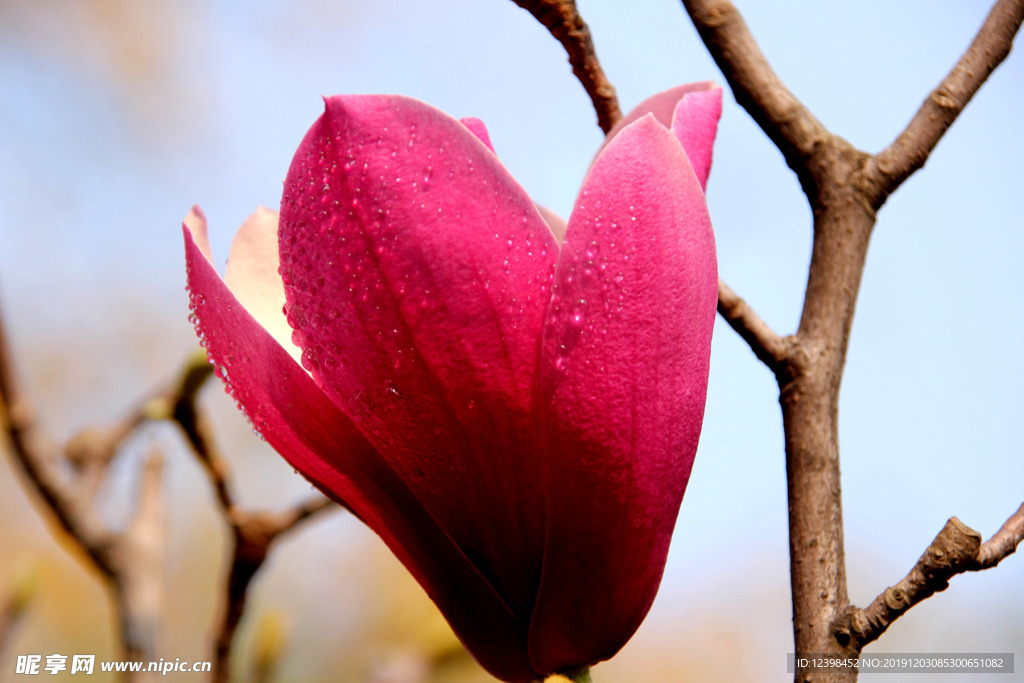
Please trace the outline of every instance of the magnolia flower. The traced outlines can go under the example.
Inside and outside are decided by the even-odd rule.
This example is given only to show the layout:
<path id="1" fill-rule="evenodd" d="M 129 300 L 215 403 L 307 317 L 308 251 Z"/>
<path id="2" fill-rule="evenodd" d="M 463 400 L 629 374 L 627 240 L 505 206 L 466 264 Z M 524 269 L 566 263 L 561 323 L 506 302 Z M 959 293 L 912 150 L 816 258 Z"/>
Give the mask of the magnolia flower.
<path id="1" fill-rule="evenodd" d="M 455 119 L 417 100 L 393 95 L 326 97 L 326 111 L 303 139 L 288 174 L 280 214 L 261 208 L 244 223 L 233 240 L 224 281 L 212 267 L 204 216 L 195 208 L 184 224 L 191 307 L 204 345 L 231 393 L 257 430 L 293 467 L 375 530 L 428 593 L 468 649 L 489 672 L 506 681 L 525 681 L 590 665 L 614 655 L 635 632 L 651 606 L 662 574 L 672 531 L 695 454 L 704 410 L 717 281 L 714 241 L 703 192 L 721 103 L 721 90 L 703 82 L 653 96 L 616 127 L 593 162 L 567 224 L 536 206 L 497 159 L 481 121 Z"/>

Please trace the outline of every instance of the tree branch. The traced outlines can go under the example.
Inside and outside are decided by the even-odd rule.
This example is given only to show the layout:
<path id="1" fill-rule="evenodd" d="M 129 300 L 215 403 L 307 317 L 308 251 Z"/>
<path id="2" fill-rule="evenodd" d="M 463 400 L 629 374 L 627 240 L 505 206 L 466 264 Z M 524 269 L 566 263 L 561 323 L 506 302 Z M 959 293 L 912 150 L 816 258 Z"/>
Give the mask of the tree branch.
<path id="1" fill-rule="evenodd" d="M 788 358 L 789 350 L 786 340 L 773 331 L 744 300 L 737 295 L 722 279 L 718 280 L 718 312 L 750 347 L 756 356 L 777 375 L 781 372 Z"/>
<path id="2" fill-rule="evenodd" d="M 817 144 L 832 136 L 827 130 L 784 84 L 772 68 L 757 44 L 742 16 L 733 4 L 727 0 L 683 0 L 683 4 L 706 47 L 729 83 L 736 100 L 752 117 L 783 154 L 788 164 L 804 182 L 808 169 L 807 161 L 814 151 Z"/>
<path id="3" fill-rule="evenodd" d="M 3 317 L 0 313 L 0 422 L 3 426 L 15 460 L 31 485 L 51 512 L 60 527 L 85 553 L 105 577 L 112 578 L 115 571 L 108 551 L 112 536 L 103 526 L 83 491 L 63 476 L 58 463 L 59 454 L 57 448 L 40 434 L 36 425 L 32 408 L 26 397 L 18 389 L 12 352 L 8 342 Z"/>
<path id="4" fill-rule="evenodd" d="M 516 4 L 530 12 L 561 44 L 567 52 L 574 74 L 583 86 L 590 98 L 598 118 L 599 127 L 607 134 L 622 116 L 615 90 L 604 73 L 596 54 L 590 30 L 578 12 L 575 0 L 513 0 Z"/>
<path id="5" fill-rule="evenodd" d="M 217 683 L 224 683 L 230 679 L 230 656 L 233 640 L 245 610 L 249 586 L 267 558 L 271 546 L 279 537 L 319 512 L 337 507 L 333 501 L 324 497 L 301 503 L 291 510 L 276 514 L 241 510 L 231 502 L 229 508 L 221 508 L 224 518 L 230 527 L 232 550 L 227 582 L 228 588 L 224 597 L 222 619 L 216 635 L 215 655 L 212 680 Z"/>
<path id="6" fill-rule="evenodd" d="M 1024 502 L 1016 512 L 1005 522 L 997 533 L 982 545 L 977 558 L 977 567 L 971 570 L 980 570 L 990 568 L 995 566 L 1004 559 L 1015 552 L 1017 548 L 1024 540 Z"/>
<path id="7" fill-rule="evenodd" d="M 949 520 L 911 570 L 897 585 L 888 588 L 866 607 L 849 613 L 837 625 L 837 632 L 843 637 L 854 640 L 859 648 L 879 638 L 893 622 L 917 604 L 948 587 L 949 579 L 960 573 L 983 570 L 994 566 L 1014 552 L 1024 539 L 1024 503 L 991 539 L 982 544 L 981 535 L 954 517 Z"/>
<path id="8" fill-rule="evenodd" d="M 0 314 L 0 420 L 11 446 L 11 450 L 31 489 L 37 493 L 67 537 L 84 552 L 104 578 L 113 596 L 126 658 L 138 661 L 155 659 L 156 618 L 160 611 L 162 585 L 158 569 L 162 563 L 163 541 L 160 512 L 161 462 L 159 456 L 151 457 L 144 469 L 137 508 L 125 531 L 120 533 L 110 532 L 101 521 L 93 503 L 93 497 L 112 459 L 127 436 L 145 419 L 141 408 L 111 428 L 85 430 L 70 440 L 63 451 L 45 438 L 37 427 L 29 401 L 18 389 L 13 356 Z M 127 680 L 141 680 L 147 677 L 142 673 L 128 673 Z"/>
<path id="9" fill-rule="evenodd" d="M 274 534 L 275 536 L 286 532 L 297 526 L 309 518 L 327 509 L 334 507 L 336 503 L 325 496 L 321 496 L 307 500 L 286 511 L 279 516 L 277 520 L 277 529 Z"/>
<path id="10" fill-rule="evenodd" d="M 177 391 L 166 397 L 163 404 L 153 404 L 150 409 L 151 416 L 171 420 L 180 427 L 211 483 L 219 505 L 228 515 L 234 511 L 234 503 L 230 495 L 227 482 L 228 465 L 220 456 L 215 447 L 211 428 L 205 417 L 196 407 L 197 393 L 213 373 L 213 368 L 203 350 L 197 349 L 187 361 L 182 373 Z"/>
<path id="11" fill-rule="evenodd" d="M 156 652 L 160 618 L 163 613 L 164 595 L 162 579 L 165 555 L 165 539 L 162 491 L 163 469 L 163 454 L 155 452 L 147 458 L 140 480 L 138 498 L 134 515 L 122 536 L 124 540 L 123 546 L 130 551 L 130 557 L 125 558 L 124 564 L 131 569 L 121 573 L 122 587 L 117 594 L 122 604 L 119 611 L 126 616 L 122 621 L 123 639 L 127 644 L 137 644 L 139 648 L 137 655 L 140 659 Z"/>
<path id="12" fill-rule="evenodd" d="M 1024 19 L 1024 0 L 997 0 L 968 49 L 949 73 L 924 102 L 906 128 L 887 148 L 878 154 L 865 170 L 866 179 L 873 183 L 876 208 L 881 206 L 890 194 L 912 174 L 923 166 L 935 146 L 989 76 L 1010 52 L 1014 38 Z"/>
<path id="13" fill-rule="evenodd" d="M 229 530 L 229 550 L 230 556 L 226 590 L 221 609 L 221 620 L 216 630 L 212 681 L 222 683 L 230 679 L 230 655 L 234 637 L 244 613 L 249 586 L 267 558 L 271 546 L 276 539 L 319 512 L 334 507 L 335 503 L 324 497 L 311 499 L 281 513 L 244 510 L 237 505 L 228 482 L 229 468 L 217 449 L 208 423 L 196 405 L 199 389 L 213 371 L 204 351 L 198 350 L 189 360 L 183 372 L 178 391 L 151 406 L 151 415 L 170 419 L 179 425 L 213 488 L 218 509 Z"/>
<path id="14" fill-rule="evenodd" d="M 776 145 L 798 177 L 812 209 L 814 220 L 812 253 L 803 308 L 797 333 L 782 340 L 786 346 L 780 351 L 778 338 L 726 288 L 720 290 L 719 310 L 764 362 L 775 369 L 779 385 L 786 445 L 793 629 L 796 652 L 841 655 L 857 654 L 861 645 L 851 624 L 842 621 L 856 611 L 849 603 L 846 580 L 839 457 L 838 399 L 855 308 L 877 209 L 891 192 L 924 158 L 977 88 L 1004 57 L 1021 20 L 1023 0 L 999 0 L 972 48 L 892 148 L 875 158 L 828 131 L 786 87 L 772 69 L 734 5 L 727 0 L 682 0 L 700 35 L 742 105 Z M 1016 538 L 1019 528 L 1011 523 L 991 548 L 995 556 Z M 831 683 L 856 681 L 856 670 L 842 670 L 825 677 Z M 805 671 L 797 670 L 796 681 L 810 680 Z M 908 141 L 923 146 L 924 151 L 916 154 Z"/>

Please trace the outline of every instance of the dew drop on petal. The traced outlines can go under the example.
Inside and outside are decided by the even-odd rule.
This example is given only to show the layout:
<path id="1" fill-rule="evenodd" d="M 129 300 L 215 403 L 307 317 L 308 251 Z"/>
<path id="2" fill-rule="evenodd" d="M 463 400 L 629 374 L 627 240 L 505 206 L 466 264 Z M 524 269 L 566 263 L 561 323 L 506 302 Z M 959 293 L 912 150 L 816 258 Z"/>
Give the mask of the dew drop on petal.
<path id="1" fill-rule="evenodd" d="M 573 325 L 578 326 L 582 326 L 588 305 L 587 300 L 582 298 L 575 301 L 570 312 L 570 319 Z"/>

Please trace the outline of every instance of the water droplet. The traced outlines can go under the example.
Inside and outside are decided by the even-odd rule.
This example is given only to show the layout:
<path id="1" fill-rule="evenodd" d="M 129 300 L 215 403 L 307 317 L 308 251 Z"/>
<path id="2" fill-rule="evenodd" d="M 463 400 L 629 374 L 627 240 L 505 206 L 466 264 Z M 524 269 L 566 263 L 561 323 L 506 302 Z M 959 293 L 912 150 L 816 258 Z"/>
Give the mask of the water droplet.
<path id="1" fill-rule="evenodd" d="M 398 391 L 394 384 L 391 380 L 385 380 L 385 391 L 389 394 L 398 398 L 403 398 L 402 394 Z"/>
<path id="2" fill-rule="evenodd" d="M 570 312 L 570 319 L 573 324 L 577 326 L 582 325 L 588 306 L 587 300 L 582 298 L 575 301 Z"/>

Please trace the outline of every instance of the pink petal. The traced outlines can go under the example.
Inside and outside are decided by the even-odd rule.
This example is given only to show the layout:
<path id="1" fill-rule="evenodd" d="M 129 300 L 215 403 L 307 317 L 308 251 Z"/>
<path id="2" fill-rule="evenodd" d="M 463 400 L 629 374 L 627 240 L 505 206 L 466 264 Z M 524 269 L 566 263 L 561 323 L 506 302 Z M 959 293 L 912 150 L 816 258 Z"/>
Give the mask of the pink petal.
<path id="1" fill-rule="evenodd" d="M 208 235 L 207 220 L 203 211 L 197 206 L 193 206 L 183 223 L 190 231 L 194 241 L 204 257 L 212 262 L 212 258 Z"/>
<path id="2" fill-rule="evenodd" d="M 601 150 L 628 125 L 650 113 L 665 127 L 673 130 L 679 138 L 691 160 L 703 188 L 706 184 L 711 161 L 711 151 L 721 111 L 721 88 L 710 81 L 705 81 L 677 86 L 651 96 L 638 105 L 616 124 L 606 137 Z M 676 110 L 684 101 L 697 94 L 697 99 L 684 107 L 685 113 L 679 122 L 678 129 L 674 124 Z"/>
<path id="3" fill-rule="evenodd" d="M 651 606 L 660 580 L 674 523 L 696 451 L 705 401 L 711 336 L 716 306 L 717 278 L 714 241 L 703 192 L 679 141 L 650 115 L 625 128 L 604 150 L 590 170 L 573 211 L 557 268 L 542 348 L 541 393 L 547 409 L 551 459 L 548 533 L 541 587 L 530 631 L 530 657 L 537 671 L 561 670 L 612 656 L 635 631 Z"/>
<path id="4" fill-rule="evenodd" d="M 549 209 L 540 205 L 535 206 L 553 234 L 557 243 L 560 244 L 564 236 L 566 226 L 566 222 L 557 214 Z M 467 117 L 459 120 L 465 126 L 494 153 L 494 149 L 484 122 L 477 118 Z"/>
<path id="5" fill-rule="evenodd" d="M 688 94 L 716 89 L 721 90 L 711 80 L 685 84 L 665 90 L 649 97 L 635 107 L 613 127 L 606 137 L 605 145 L 627 126 L 650 112 L 665 128 L 671 128 L 674 112 L 678 103 Z"/>
<path id="6" fill-rule="evenodd" d="M 532 610 L 544 538 L 542 460 L 529 427 L 537 350 L 558 245 L 531 201 L 491 152 L 458 121 L 417 100 L 395 96 L 328 97 L 325 112 L 300 145 L 286 182 L 281 214 L 280 243 L 289 319 L 312 375 L 420 497 L 428 509 L 525 622 Z"/>
<path id="7" fill-rule="evenodd" d="M 484 123 L 481 119 L 473 117 L 464 117 L 459 121 L 467 128 L 482 142 L 493 152 L 495 151 L 488 132 Z"/>
<path id="8" fill-rule="evenodd" d="M 553 211 L 541 205 L 537 205 L 538 210 L 550 229 L 558 244 L 561 245 L 566 231 L 567 226 L 566 221 Z"/>
<path id="9" fill-rule="evenodd" d="M 557 214 L 549 209 L 540 205 L 535 206 L 553 234 L 557 243 L 560 244 L 564 236 L 566 227 L 566 222 Z M 466 117 L 459 120 L 465 126 L 494 153 L 494 149 L 484 122 L 478 118 L 470 117 Z"/>
<path id="10" fill-rule="evenodd" d="M 302 351 L 291 342 L 291 329 L 283 312 L 285 301 L 284 286 L 278 271 L 279 264 L 277 231 L 278 225 L 278 212 L 260 206 L 254 213 L 249 216 L 236 233 L 231 245 L 225 276 L 227 286 L 245 308 L 294 358 L 298 359 Z"/>
<path id="11" fill-rule="evenodd" d="M 520 622 L 390 466 L 316 384 L 242 306 L 211 267 L 208 256 L 197 243 L 205 243 L 205 222 L 198 213 L 191 215 L 184 227 L 189 290 L 197 328 L 229 391 L 264 438 L 299 471 L 329 496 L 348 507 L 380 536 L 437 603 L 460 638 L 490 672 L 503 680 L 524 681 L 534 676 L 525 655 L 524 630 Z"/>
<path id="12" fill-rule="evenodd" d="M 705 187 L 712 163 L 713 147 L 717 125 L 721 115 L 722 105 L 722 88 L 715 87 L 709 90 L 688 93 L 679 102 L 674 112 L 671 129 L 682 144 L 701 184 L 702 191 Z"/>

